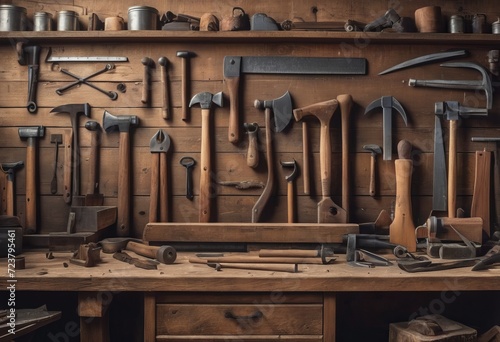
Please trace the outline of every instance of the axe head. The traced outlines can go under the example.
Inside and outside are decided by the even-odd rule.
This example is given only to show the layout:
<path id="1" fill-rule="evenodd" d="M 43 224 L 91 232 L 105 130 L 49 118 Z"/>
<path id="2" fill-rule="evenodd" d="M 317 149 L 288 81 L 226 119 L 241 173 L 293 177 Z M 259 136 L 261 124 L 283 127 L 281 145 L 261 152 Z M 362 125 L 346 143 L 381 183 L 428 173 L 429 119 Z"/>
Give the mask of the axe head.
<path id="1" fill-rule="evenodd" d="M 293 114 L 292 101 L 290 93 L 287 91 L 285 94 L 278 98 L 273 100 L 265 101 L 256 100 L 254 104 L 255 108 L 267 108 L 272 109 L 274 115 L 274 119 L 275 125 L 274 130 L 277 132 L 282 132 L 289 124 L 292 120 Z"/>
<path id="2" fill-rule="evenodd" d="M 106 132 L 118 131 L 121 132 L 129 132 L 130 126 L 138 125 L 139 121 L 138 117 L 134 115 L 122 115 L 116 116 L 112 114 L 105 110 L 103 117 L 103 127 Z"/>

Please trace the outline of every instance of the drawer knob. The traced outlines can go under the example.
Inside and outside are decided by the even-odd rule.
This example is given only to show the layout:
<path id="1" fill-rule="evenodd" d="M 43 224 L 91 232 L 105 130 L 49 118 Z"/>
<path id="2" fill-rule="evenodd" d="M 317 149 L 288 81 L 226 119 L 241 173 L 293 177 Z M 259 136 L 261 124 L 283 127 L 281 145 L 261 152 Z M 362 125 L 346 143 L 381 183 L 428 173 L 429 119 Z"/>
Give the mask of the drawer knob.
<path id="1" fill-rule="evenodd" d="M 259 309 L 252 314 L 247 316 L 239 316 L 230 311 L 226 311 L 224 316 L 229 319 L 233 319 L 237 321 L 246 321 L 253 320 L 255 321 L 263 317 L 263 314 Z"/>

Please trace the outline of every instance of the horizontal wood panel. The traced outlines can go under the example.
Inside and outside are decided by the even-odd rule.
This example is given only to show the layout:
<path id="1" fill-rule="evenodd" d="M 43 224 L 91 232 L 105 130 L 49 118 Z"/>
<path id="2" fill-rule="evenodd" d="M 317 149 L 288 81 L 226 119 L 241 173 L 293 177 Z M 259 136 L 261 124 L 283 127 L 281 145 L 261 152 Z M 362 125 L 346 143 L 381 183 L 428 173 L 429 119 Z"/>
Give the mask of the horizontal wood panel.
<path id="1" fill-rule="evenodd" d="M 276 291 L 268 293 L 202 293 L 204 294 L 186 292 L 182 293 L 166 293 L 164 292 L 156 294 L 155 298 L 157 304 L 182 304 L 193 304 L 198 303 L 209 304 L 255 304 L 257 303 L 265 305 L 278 304 L 322 304 L 323 300 L 322 294 L 316 293 L 284 293 L 280 291 Z"/>
<path id="2" fill-rule="evenodd" d="M 161 342 L 161 341 L 176 342 L 194 341 L 213 342 L 219 342 L 226 341 L 229 339 L 235 339 L 240 342 L 263 341 L 276 341 L 299 342 L 320 342 L 324 341 L 323 336 L 294 336 L 272 335 L 257 335 L 255 336 L 243 335 L 240 334 L 236 336 L 229 336 L 225 335 L 217 336 L 169 336 L 162 335 L 156 336 L 156 341 Z"/>
<path id="3" fill-rule="evenodd" d="M 157 334 L 162 335 L 172 334 L 177 335 L 183 334 L 188 335 L 217 335 L 224 334 L 228 335 L 249 334 L 261 335 L 266 334 L 299 335 L 317 335 L 322 334 L 322 305 L 305 304 L 301 305 L 285 305 L 277 304 L 265 307 L 261 307 L 257 305 L 237 305 L 169 304 L 157 304 L 156 328 Z M 257 314 L 262 314 L 257 318 L 245 318 Z M 227 318 L 228 313 L 239 318 Z"/>

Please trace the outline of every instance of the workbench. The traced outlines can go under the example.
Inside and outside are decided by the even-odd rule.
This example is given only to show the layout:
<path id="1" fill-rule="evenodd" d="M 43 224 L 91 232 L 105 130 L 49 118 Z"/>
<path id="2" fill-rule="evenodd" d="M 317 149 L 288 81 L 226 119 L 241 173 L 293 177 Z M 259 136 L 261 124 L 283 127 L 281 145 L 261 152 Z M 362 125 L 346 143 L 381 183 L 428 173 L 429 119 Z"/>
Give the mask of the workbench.
<path id="1" fill-rule="evenodd" d="M 465 292 L 484 293 L 490 301 L 482 304 L 486 311 L 488 306 L 499 302 L 500 268 L 493 268 L 485 271 L 473 272 L 468 267 L 437 272 L 408 273 L 398 268 L 395 263 L 391 266 L 370 268 L 354 267 L 347 264 L 344 255 L 339 255 L 334 263 L 326 265 L 300 264 L 297 273 L 228 269 L 217 271 L 207 266 L 188 262 L 193 253 L 180 252 L 175 263 L 170 265 L 160 264 L 157 270 L 141 269 L 114 259 L 111 254 L 101 254 L 101 261 L 97 266 L 86 268 L 69 263 L 70 253 L 54 252 L 51 259 L 47 259 L 45 252 L 28 251 L 24 253 L 26 268 L 15 272 L 15 282 L 16 296 L 21 297 L 25 291 L 45 292 L 53 291 L 78 293 L 78 313 L 80 317 L 80 341 L 109 341 L 108 306 L 114 304 L 102 294 L 113 292 L 139 293 L 143 296 L 144 310 L 144 341 L 184 340 L 188 337 L 214 341 L 226 340 L 232 336 L 246 340 L 277 340 L 288 334 L 291 340 L 312 341 L 335 341 L 337 326 L 343 316 L 339 311 L 337 299 L 348 293 L 350 298 L 383 297 L 385 292 L 397 299 L 400 292 L 417 299 L 419 293 L 431 293 L 431 302 L 426 299 L 419 306 L 439 307 L 435 301 L 440 301 L 443 306 L 451 305 L 459 297 L 467 298 Z M 5 290 L 11 283 L 2 271 L 1 286 Z M 408 305 L 396 302 L 387 303 L 386 309 Z M 0 264 L 3 270 L 8 267 L 3 259 Z M 366 307 L 357 317 L 366 316 Z M 344 340 L 337 335 L 337 340 Z"/>

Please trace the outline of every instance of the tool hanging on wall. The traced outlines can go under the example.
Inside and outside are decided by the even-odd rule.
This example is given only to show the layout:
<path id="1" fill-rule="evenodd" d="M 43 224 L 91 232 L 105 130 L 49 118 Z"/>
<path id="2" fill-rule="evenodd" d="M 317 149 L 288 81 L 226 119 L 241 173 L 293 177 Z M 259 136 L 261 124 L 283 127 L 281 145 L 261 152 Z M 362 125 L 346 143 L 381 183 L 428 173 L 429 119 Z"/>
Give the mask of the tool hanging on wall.
<path id="1" fill-rule="evenodd" d="M 54 165 L 53 176 L 51 181 L 50 188 L 51 194 L 56 194 L 57 192 L 57 175 L 58 161 L 58 157 L 59 145 L 62 144 L 63 140 L 62 134 L 51 134 L 50 138 L 50 142 L 54 144 L 55 144 L 54 159 Z"/>
<path id="2" fill-rule="evenodd" d="M 84 84 L 89 86 L 94 89 L 108 96 L 112 100 L 116 100 L 118 96 L 117 92 L 109 91 L 105 90 L 88 81 L 89 79 L 115 68 L 114 64 L 107 63 L 104 68 L 97 71 L 90 75 L 85 77 L 81 77 L 74 74 L 70 72 L 66 69 L 60 69 L 61 72 L 76 79 L 74 82 L 62 87 L 55 90 L 58 95 L 63 95 L 65 91 L 71 88 L 80 84 Z"/>
<path id="3" fill-rule="evenodd" d="M 259 127 L 257 123 L 244 123 L 244 127 L 248 136 L 248 142 L 247 157 L 246 161 L 248 166 L 252 168 L 256 168 L 259 163 L 259 156 L 258 137 Z"/>
<path id="4" fill-rule="evenodd" d="M 117 236 L 128 236 L 130 233 L 130 203 L 132 197 L 130 191 L 131 184 L 130 163 L 130 159 L 131 155 L 130 150 L 130 129 L 139 124 L 139 118 L 135 115 L 122 115 L 114 116 L 105 109 L 103 117 L 103 128 L 107 133 L 115 131 L 119 131 L 119 154 L 118 177 L 118 201 L 117 205 L 118 209 L 117 218 Z"/>
<path id="5" fill-rule="evenodd" d="M 141 62 L 144 67 L 143 79 L 142 86 L 142 93 L 141 102 L 149 106 L 150 105 L 151 97 L 151 79 L 152 69 L 155 68 L 155 62 L 149 57 L 142 57 Z"/>
<path id="6" fill-rule="evenodd" d="M 189 108 L 196 104 L 199 104 L 201 108 L 202 126 L 201 139 L 201 162 L 200 185 L 199 218 L 199 222 L 210 222 L 213 214 L 212 209 L 213 205 L 212 201 L 215 196 L 215 187 L 213 183 L 212 165 L 211 136 L 210 128 L 211 124 L 211 111 L 212 103 L 220 107 L 223 107 L 223 97 L 222 92 L 214 94 L 207 92 L 203 92 L 195 95 L 191 100 L 189 104 Z"/>
<path id="7" fill-rule="evenodd" d="M 377 189 L 376 182 L 376 163 L 377 155 L 382 153 L 382 149 L 378 145 L 374 144 L 363 145 L 363 149 L 370 152 L 371 156 L 370 161 L 370 173 L 369 192 L 370 196 L 374 197 L 376 194 Z"/>
<path id="8" fill-rule="evenodd" d="M 168 175 L 167 154 L 171 143 L 169 135 L 160 129 L 150 140 L 150 150 L 152 158 L 151 167 L 151 188 L 150 197 L 149 222 L 168 222 Z M 158 217 L 158 210 L 160 214 Z"/>
<path id="9" fill-rule="evenodd" d="M 271 110 L 274 114 L 274 130 L 278 133 L 283 131 L 291 121 L 293 112 L 292 109 L 292 100 L 289 91 L 277 99 L 267 101 L 257 100 L 254 101 L 254 107 L 258 109 L 264 109 L 266 137 L 266 157 L 268 172 L 266 185 L 261 195 L 252 209 L 252 223 L 259 222 L 263 213 L 264 208 L 272 195 L 274 188 L 274 170 L 271 126 Z"/>
<path id="10" fill-rule="evenodd" d="M 169 91 L 170 87 L 169 86 L 168 67 L 169 63 L 166 57 L 163 56 L 158 59 L 158 64 L 160 65 L 161 69 L 162 96 L 163 101 L 162 108 L 162 118 L 166 120 L 170 119 L 170 95 Z"/>
<path id="11" fill-rule="evenodd" d="M 190 65 L 189 60 L 197 55 L 190 51 L 177 51 L 176 56 L 182 59 L 182 68 L 181 91 L 182 113 L 182 121 L 189 121 L 189 102 L 188 98 L 190 90 L 189 84 L 190 80 Z"/>
<path id="12" fill-rule="evenodd" d="M 89 178 L 87 192 L 85 196 L 85 206 L 102 206 L 104 203 L 104 198 L 103 194 L 99 193 L 99 154 L 101 137 L 101 133 L 102 129 L 100 125 L 97 121 L 88 121 L 84 124 L 86 129 L 91 132 L 91 140 L 89 160 Z"/>
<path id="13" fill-rule="evenodd" d="M 288 223 L 294 223 L 296 219 L 295 215 L 294 192 L 294 181 L 298 175 L 298 171 L 297 162 L 294 160 L 290 162 L 284 162 L 280 161 L 281 166 L 284 168 L 291 168 L 293 169 L 291 173 L 285 177 L 287 184 L 287 209 Z"/>
<path id="14" fill-rule="evenodd" d="M 194 199 L 193 188 L 193 178 L 192 171 L 196 163 L 195 159 L 189 156 L 185 156 L 180 159 L 180 164 L 184 167 L 186 168 L 186 198 L 190 200 Z"/>
<path id="15" fill-rule="evenodd" d="M 346 222 L 349 222 L 350 202 L 350 185 L 349 156 L 349 150 L 350 114 L 353 104 L 352 96 L 348 94 L 342 94 L 337 96 L 337 100 L 341 111 L 341 124 L 342 146 L 342 207 L 346 213 Z"/>
<path id="16" fill-rule="evenodd" d="M 22 42 L 18 42 L 16 45 L 16 49 L 18 57 L 18 63 L 21 65 L 28 65 L 28 93 L 27 108 L 30 113 L 34 113 L 37 111 L 36 94 L 38 81 L 39 71 L 39 62 L 41 50 L 41 46 L 35 45 L 29 46 Z"/>

